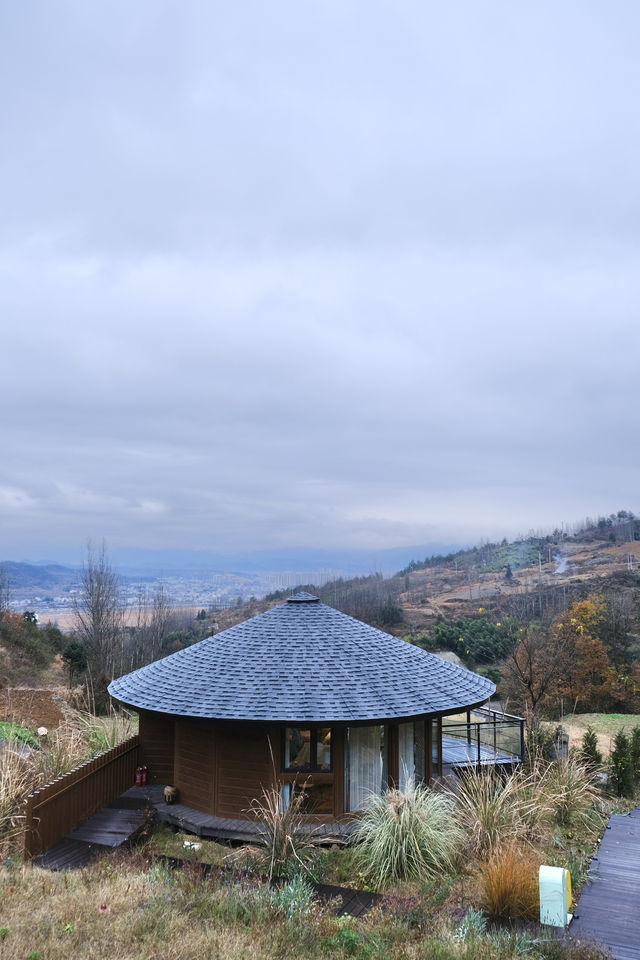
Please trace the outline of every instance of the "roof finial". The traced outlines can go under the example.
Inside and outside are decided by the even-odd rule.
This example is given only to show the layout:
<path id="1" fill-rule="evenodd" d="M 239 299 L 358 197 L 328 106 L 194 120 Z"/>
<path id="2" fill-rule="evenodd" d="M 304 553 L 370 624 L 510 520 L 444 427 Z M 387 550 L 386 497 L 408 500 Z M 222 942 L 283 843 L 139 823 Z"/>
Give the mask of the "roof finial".
<path id="1" fill-rule="evenodd" d="M 319 597 L 316 596 L 304 591 L 301 591 L 288 598 L 286 602 L 291 603 L 303 603 L 320 602 Z"/>

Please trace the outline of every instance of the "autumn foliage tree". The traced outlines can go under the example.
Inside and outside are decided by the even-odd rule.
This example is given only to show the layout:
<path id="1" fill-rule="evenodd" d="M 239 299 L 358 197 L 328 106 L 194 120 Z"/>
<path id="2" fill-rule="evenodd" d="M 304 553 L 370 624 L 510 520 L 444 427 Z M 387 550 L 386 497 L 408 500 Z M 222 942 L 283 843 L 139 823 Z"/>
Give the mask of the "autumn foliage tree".
<path id="1" fill-rule="evenodd" d="M 573 603 L 569 609 L 554 620 L 549 631 L 549 642 L 563 651 L 555 686 L 555 696 L 570 704 L 574 711 L 578 708 L 600 711 L 606 708 L 611 688 L 611 664 L 606 647 L 599 635 L 604 619 L 604 601 L 598 595 L 590 595 L 587 599 Z"/>
<path id="2" fill-rule="evenodd" d="M 565 710 L 587 709 L 598 710 L 605 709 L 611 697 L 614 670 L 605 645 L 599 635 L 604 621 L 605 605 L 601 597 L 593 594 L 584 600 L 574 602 L 569 609 L 555 618 L 549 628 L 534 624 L 523 634 L 516 648 L 505 664 L 505 688 L 530 716 L 545 712 L 555 712 L 564 700 Z"/>

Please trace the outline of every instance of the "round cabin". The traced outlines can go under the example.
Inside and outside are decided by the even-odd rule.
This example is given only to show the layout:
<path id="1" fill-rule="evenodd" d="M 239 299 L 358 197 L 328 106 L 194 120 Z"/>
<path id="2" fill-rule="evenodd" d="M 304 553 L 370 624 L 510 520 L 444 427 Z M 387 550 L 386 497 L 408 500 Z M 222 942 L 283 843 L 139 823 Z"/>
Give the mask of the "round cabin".
<path id="1" fill-rule="evenodd" d="M 331 822 L 360 811 L 392 784 L 402 788 L 411 780 L 429 783 L 442 770 L 442 717 L 470 710 L 486 702 L 496 687 L 487 679 L 340 612 L 307 593 L 299 593 L 266 612 L 113 681 L 108 689 L 114 698 L 138 712 L 141 761 L 148 766 L 150 783 L 175 785 L 182 803 L 217 818 L 252 819 L 251 802 L 262 797 L 262 788 L 277 785 L 285 807 L 293 784 L 304 785 L 307 816 Z"/>

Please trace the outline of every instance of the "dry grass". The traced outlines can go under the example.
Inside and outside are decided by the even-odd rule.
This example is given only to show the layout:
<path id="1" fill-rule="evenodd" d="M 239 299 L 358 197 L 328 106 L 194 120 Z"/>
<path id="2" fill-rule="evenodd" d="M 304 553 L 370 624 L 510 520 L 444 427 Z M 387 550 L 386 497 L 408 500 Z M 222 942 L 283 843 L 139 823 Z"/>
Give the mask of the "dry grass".
<path id="1" fill-rule="evenodd" d="M 594 774 L 589 766 L 572 757 L 567 760 L 551 763 L 541 774 L 537 788 L 537 793 L 541 798 L 553 821 L 559 826 L 566 828 L 588 824 L 596 810 L 600 809 L 602 801 Z"/>
<path id="2" fill-rule="evenodd" d="M 138 716 L 126 710 L 116 710 L 112 707 L 108 715 L 104 716 L 96 716 L 89 712 L 80 713 L 78 717 L 78 729 L 86 743 L 92 755 L 105 751 L 128 739 L 136 733 L 138 728 Z"/>
<path id="3" fill-rule="evenodd" d="M 108 956 L 126 960 L 138 960 L 142 957 L 164 960 L 192 960 L 197 957 L 223 957 L 233 960 L 254 956 L 255 936 L 250 926 L 223 926 L 213 922 L 214 916 L 197 917 L 185 907 L 184 899 L 174 887 L 157 874 L 113 873 L 99 867 L 79 872 L 50 873 L 32 868 L 0 873 L 3 923 L 8 931 L 0 945 L 0 956 L 22 958 L 36 955 L 47 960 L 67 960 L 70 956 L 94 960 Z M 270 938 L 266 929 L 259 955 L 266 958 L 279 956 L 278 937 Z"/>
<path id="4" fill-rule="evenodd" d="M 636 726 L 640 726 L 640 715 L 630 714 L 603 714 L 587 713 L 570 715 L 563 718 L 562 725 L 569 736 L 569 747 L 579 749 L 582 744 L 582 739 L 587 727 L 591 726 L 596 731 L 598 742 L 598 748 L 605 759 L 609 757 L 616 734 L 625 728 L 628 734 Z"/>
<path id="5" fill-rule="evenodd" d="M 306 794 L 303 787 L 294 786 L 286 810 L 282 804 L 279 785 L 263 788 L 262 797 L 253 801 L 249 811 L 265 828 L 260 845 L 241 848 L 230 857 L 231 862 L 257 869 L 267 874 L 269 881 L 276 877 L 287 876 L 307 869 L 319 844 L 323 843 L 323 838 L 316 832 L 302 832 L 301 827 Z"/>
<path id="6" fill-rule="evenodd" d="M 456 802 L 459 822 L 466 833 L 471 853 L 475 856 L 482 856 L 505 842 L 526 841 L 533 842 L 541 837 L 543 830 L 543 822 L 548 809 L 538 791 L 539 775 L 537 769 L 527 773 L 519 769 L 505 778 L 489 767 L 479 772 L 471 770 L 462 776 L 457 789 L 452 795 Z"/>
<path id="7" fill-rule="evenodd" d="M 22 745 L 10 739 L 0 749 L 0 854 L 7 853 L 20 836 L 23 826 L 22 803 L 33 787 L 33 772 L 28 758 L 23 755 L 20 749 Z"/>
<path id="8" fill-rule="evenodd" d="M 531 851 L 524 847 L 512 843 L 499 846 L 492 850 L 487 860 L 480 868 L 479 877 L 482 907 L 490 916 L 504 918 L 514 918 L 533 919 L 537 918 L 539 911 L 538 878 L 538 862 Z"/>

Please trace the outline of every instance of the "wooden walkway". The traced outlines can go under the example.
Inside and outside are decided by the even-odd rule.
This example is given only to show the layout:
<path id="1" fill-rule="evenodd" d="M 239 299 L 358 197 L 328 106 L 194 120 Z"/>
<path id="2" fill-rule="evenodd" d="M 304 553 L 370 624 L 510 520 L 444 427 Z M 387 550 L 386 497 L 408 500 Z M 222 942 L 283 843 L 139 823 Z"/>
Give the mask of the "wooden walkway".
<path id="1" fill-rule="evenodd" d="M 179 803 L 169 805 L 164 802 L 164 787 L 160 785 L 130 788 L 109 806 L 103 809 L 78 826 L 45 852 L 33 860 L 36 865 L 56 870 L 72 869 L 86 865 L 102 852 L 124 844 L 140 830 L 152 810 L 156 820 L 205 838 L 254 843 L 264 835 L 265 826 L 258 822 L 215 817 Z M 325 843 L 344 843 L 357 824 L 354 820 L 327 824 L 304 824 L 302 830 L 314 834 Z"/>
<path id="2" fill-rule="evenodd" d="M 314 883 L 313 887 L 320 901 L 324 904 L 333 903 L 334 907 L 333 912 L 335 916 L 350 916 L 355 918 L 363 916 L 370 909 L 383 901 L 383 896 L 376 893 L 318 883 Z"/>
<path id="3" fill-rule="evenodd" d="M 145 797 L 131 798 L 124 795 L 112 803 L 109 807 L 104 808 L 82 823 L 46 851 L 34 859 L 35 865 L 54 870 L 73 869 L 85 866 L 101 854 L 124 844 L 142 828 L 148 816 L 148 803 Z"/>
<path id="4" fill-rule="evenodd" d="M 640 806 L 627 815 L 613 815 L 605 832 L 597 855 L 592 861 L 589 878 L 582 892 L 567 934 L 571 940 L 594 940 L 606 946 L 616 960 L 640 960 Z"/>

